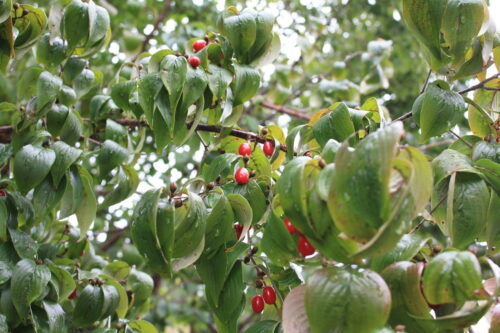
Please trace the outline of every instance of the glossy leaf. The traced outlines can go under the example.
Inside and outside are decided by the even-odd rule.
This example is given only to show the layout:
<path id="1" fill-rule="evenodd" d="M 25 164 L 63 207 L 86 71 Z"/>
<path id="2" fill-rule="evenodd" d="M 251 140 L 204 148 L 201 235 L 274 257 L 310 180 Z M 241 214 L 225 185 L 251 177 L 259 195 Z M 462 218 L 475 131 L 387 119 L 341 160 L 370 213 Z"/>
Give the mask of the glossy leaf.
<path id="1" fill-rule="evenodd" d="M 16 154 L 14 162 L 14 177 L 21 192 L 26 192 L 40 184 L 50 171 L 50 170 L 56 159 L 56 155 L 54 151 L 50 149 L 37 147 L 38 146 L 28 145 L 23 147 L 21 151 Z"/>
<path id="2" fill-rule="evenodd" d="M 438 304 L 458 302 L 475 299 L 473 292 L 482 287 L 479 262 L 473 254 L 467 251 L 460 252 L 456 251 L 449 251 L 438 255 L 431 260 L 425 270 L 423 277 L 423 291 L 427 300 L 433 304 Z"/>
<path id="3" fill-rule="evenodd" d="M 42 264 L 36 264 L 33 260 L 23 259 L 16 264 L 12 273 L 11 283 L 12 299 L 14 305 L 20 317 L 25 319 L 29 314 L 31 303 L 35 301 L 44 291 L 50 279 L 51 275 L 49 268 Z"/>
<path id="4" fill-rule="evenodd" d="M 352 332 L 368 332 L 384 326 L 389 317 L 391 305 L 391 295 L 389 289 L 383 279 L 377 274 L 368 270 L 361 270 L 350 268 L 343 268 L 334 267 L 318 270 L 308 279 L 305 296 L 305 303 L 306 311 L 312 332 L 342 331 L 347 333 Z M 363 313 L 363 320 L 359 320 L 359 313 Z"/>

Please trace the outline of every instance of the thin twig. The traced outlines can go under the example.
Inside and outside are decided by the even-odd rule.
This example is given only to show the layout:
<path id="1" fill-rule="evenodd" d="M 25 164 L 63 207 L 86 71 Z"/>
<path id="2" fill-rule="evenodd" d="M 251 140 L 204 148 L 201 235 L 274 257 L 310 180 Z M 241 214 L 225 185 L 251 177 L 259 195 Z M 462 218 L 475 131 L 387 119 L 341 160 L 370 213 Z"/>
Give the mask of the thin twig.
<path id="1" fill-rule="evenodd" d="M 266 108 L 274 110 L 278 112 L 292 116 L 298 118 L 306 120 L 310 120 L 311 116 L 308 114 L 295 110 L 282 106 L 280 106 L 273 104 L 269 102 L 263 101 L 260 105 Z"/>
<path id="2" fill-rule="evenodd" d="M 496 90 L 500 90 L 500 88 L 488 87 L 485 86 L 485 84 L 495 79 L 500 78 L 500 73 L 497 73 L 492 76 L 482 81 L 477 84 L 466 89 L 462 90 L 457 93 L 461 94 L 465 94 L 471 91 L 477 90 L 477 89 Z"/>
<path id="3" fill-rule="evenodd" d="M 407 112 L 409 113 L 406 113 L 392 121 L 393 122 L 399 121 L 403 121 L 412 117 L 412 112 Z"/>
<path id="4" fill-rule="evenodd" d="M 420 92 L 421 95 L 426 89 L 429 82 L 430 77 L 432 73 L 432 70 L 429 70 L 429 71 L 426 78 L 423 86 Z"/>
<path id="5" fill-rule="evenodd" d="M 447 131 L 450 133 L 466 144 L 466 145 L 471 148 L 474 147 L 460 136 L 451 130 Z"/>
<path id="6" fill-rule="evenodd" d="M 443 141 L 432 143 L 418 147 L 421 150 L 427 150 L 427 149 L 442 145 L 450 144 L 454 142 L 454 140 L 450 139 L 448 139 Z"/>

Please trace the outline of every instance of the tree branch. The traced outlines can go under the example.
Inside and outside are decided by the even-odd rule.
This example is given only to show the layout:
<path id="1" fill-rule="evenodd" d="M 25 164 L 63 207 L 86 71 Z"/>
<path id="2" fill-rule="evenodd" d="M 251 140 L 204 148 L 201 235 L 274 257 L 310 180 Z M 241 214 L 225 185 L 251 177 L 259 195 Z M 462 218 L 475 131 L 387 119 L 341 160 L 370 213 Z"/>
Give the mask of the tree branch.
<path id="1" fill-rule="evenodd" d="M 267 141 L 265 137 L 261 135 L 255 133 L 237 129 L 232 129 L 229 135 L 236 137 L 251 141 L 254 141 L 260 143 L 264 143 Z M 222 127 L 214 125 L 202 124 L 198 124 L 195 131 L 202 131 L 215 133 L 219 133 L 222 131 Z M 282 151 L 287 152 L 287 147 L 281 144 L 279 148 Z M 188 130 L 190 129 L 193 123 L 187 123 Z"/>
<path id="2" fill-rule="evenodd" d="M 311 116 L 308 114 L 288 108 L 283 106 L 279 106 L 271 103 L 269 102 L 263 101 L 262 103 L 261 101 L 261 106 L 276 111 L 280 113 L 286 114 L 291 116 L 294 117 L 306 120 L 310 120 Z"/>
<path id="3" fill-rule="evenodd" d="M 457 93 L 461 94 L 465 94 L 471 91 L 477 90 L 477 89 L 496 90 L 500 90 L 500 88 L 488 87 L 485 86 L 485 84 L 495 79 L 500 78 L 500 73 L 497 73 L 492 76 L 482 81 L 477 84 L 466 89 L 462 90 Z"/>
<path id="4" fill-rule="evenodd" d="M 149 34 L 145 35 L 145 37 L 141 45 L 141 46 L 140 50 L 138 54 L 139 54 L 145 51 L 149 42 L 154 36 L 158 30 L 158 29 L 163 20 L 164 21 L 168 14 L 170 10 L 172 2 L 172 0 L 165 0 L 164 6 L 161 11 L 154 23 L 153 25 L 153 29 Z"/>

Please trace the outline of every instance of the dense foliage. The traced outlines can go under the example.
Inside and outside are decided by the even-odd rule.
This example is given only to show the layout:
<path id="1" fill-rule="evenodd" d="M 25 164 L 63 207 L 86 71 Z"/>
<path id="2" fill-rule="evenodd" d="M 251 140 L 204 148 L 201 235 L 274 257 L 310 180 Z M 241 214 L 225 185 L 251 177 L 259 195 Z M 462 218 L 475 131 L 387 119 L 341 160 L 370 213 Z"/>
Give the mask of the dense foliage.
<path id="1" fill-rule="evenodd" d="M 480 321 L 483 329 L 499 333 L 500 247 L 500 38 L 485 0 L 473 0 L 265 1 L 179 1 L 41 0 L 26 4 L 0 0 L 0 332 L 276 332 L 416 333 L 463 332 Z"/>

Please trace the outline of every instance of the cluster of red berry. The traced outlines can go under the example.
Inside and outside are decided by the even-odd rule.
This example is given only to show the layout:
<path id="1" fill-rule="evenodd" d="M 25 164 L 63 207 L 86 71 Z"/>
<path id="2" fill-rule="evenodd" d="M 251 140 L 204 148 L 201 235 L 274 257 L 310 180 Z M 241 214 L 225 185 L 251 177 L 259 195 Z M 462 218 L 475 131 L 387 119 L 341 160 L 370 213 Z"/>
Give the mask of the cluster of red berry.
<path id="1" fill-rule="evenodd" d="M 299 236 L 298 242 L 297 244 L 297 248 L 300 254 L 304 257 L 311 255 L 315 253 L 315 249 L 309 242 L 305 236 L 296 229 L 288 218 L 284 218 L 284 222 L 287 229 L 290 234 L 298 234 Z"/>
<path id="2" fill-rule="evenodd" d="M 257 295 L 252 298 L 252 308 L 255 313 L 261 313 L 264 309 L 265 303 L 270 305 L 274 305 L 276 302 L 276 293 L 273 287 L 269 286 L 267 286 L 263 288 L 263 290 L 262 297 L 261 295 Z"/>
<path id="3" fill-rule="evenodd" d="M 193 50 L 196 52 L 198 52 L 204 48 L 207 44 L 208 43 L 204 40 L 200 39 L 201 40 L 196 40 L 192 45 Z M 192 67 L 197 68 L 201 63 L 201 61 L 199 57 L 195 56 L 191 56 L 188 60 L 189 63 Z"/>
<path id="4" fill-rule="evenodd" d="M 237 183 L 242 185 L 248 183 L 250 176 L 248 169 L 244 167 L 239 167 L 236 171 L 234 176 Z M 252 151 L 252 147 L 251 147 L 250 143 L 247 142 L 240 144 L 238 151 L 241 156 L 247 156 L 251 155 Z M 266 156 L 272 156 L 274 152 L 274 144 L 270 141 L 266 141 L 263 146 L 263 151 Z"/>

